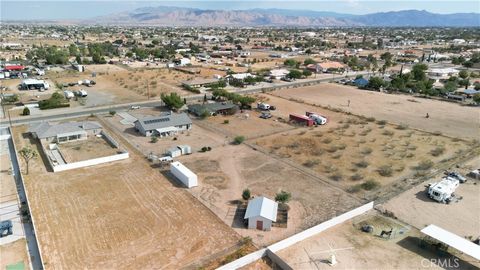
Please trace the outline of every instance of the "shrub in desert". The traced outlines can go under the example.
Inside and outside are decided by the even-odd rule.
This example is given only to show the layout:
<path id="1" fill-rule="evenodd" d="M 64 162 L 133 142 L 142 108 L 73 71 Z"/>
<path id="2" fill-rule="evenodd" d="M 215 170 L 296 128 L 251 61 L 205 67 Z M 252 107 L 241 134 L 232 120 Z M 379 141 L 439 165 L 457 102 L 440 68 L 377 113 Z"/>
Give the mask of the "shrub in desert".
<path id="1" fill-rule="evenodd" d="M 404 156 L 407 158 L 411 158 L 415 156 L 413 153 L 408 153 Z"/>
<path id="2" fill-rule="evenodd" d="M 243 136 L 236 136 L 234 139 L 233 143 L 236 145 L 242 144 L 245 140 L 245 137 Z"/>
<path id="3" fill-rule="evenodd" d="M 420 162 L 416 167 L 417 170 L 428 170 L 433 167 L 434 164 L 433 161 L 429 160 L 424 160 Z"/>
<path id="4" fill-rule="evenodd" d="M 392 166 L 390 165 L 381 165 L 377 170 L 378 174 L 384 177 L 388 177 L 392 175 L 393 171 Z"/>
<path id="5" fill-rule="evenodd" d="M 330 157 L 333 159 L 339 159 L 343 156 L 339 153 L 335 154 Z"/>
<path id="6" fill-rule="evenodd" d="M 242 193 L 242 199 L 247 201 L 248 200 L 250 199 L 251 195 L 251 193 L 249 189 L 247 188 L 248 189 L 244 189 Z"/>
<path id="7" fill-rule="evenodd" d="M 151 139 L 151 143 L 154 143 L 158 142 L 158 137 L 156 136 L 152 136 Z"/>
<path id="8" fill-rule="evenodd" d="M 319 164 L 321 162 L 317 159 L 310 159 L 312 160 L 308 160 L 303 163 L 303 166 L 310 168 L 311 168 Z"/>
<path id="9" fill-rule="evenodd" d="M 326 151 L 330 153 L 334 153 L 335 152 L 338 150 L 337 146 L 331 146 L 327 148 Z"/>
<path id="10" fill-rule="evenodd" d="M 408 125 L 404 124 L 401 124 L 397 126 L 396 129 L 400 130 L 404 130 L 408 129 Z"/>
<path id="11" fill-rule="evenodd" d="M 360 174 L 356 173 L 350 176 L 350 180 L 354 181 L 358 181 L 363 179 L 363 176 Z"/>
<path id="12" fill-rule="evenodd" d="M 343 177 L 341 173 L 337 172 L 336 172 L 332 174 L 328 177 L 332 180 L 336 181 L 340 181 Z"/>
<path id="13" fill-rule="evenodd" d="M 390 136 L 394 135 L 394 132 L 389 130 L 385 130 L 381 133 L 386 136 Z"/>
<path id="14" fill-rule="evenodd" d="M 229 120 L 227 119 L 223 121 L 223 124 L 229 124 Z"/>
<path id="15" fill-rule="evenodd" d="M 431 150 L 430 153 L 432 156 L 437 157 L 443 154 L 445 150 L 445 147 L 441 146 L 437 146 L 437 147 Z"/>
<path id="16" fill-rule="evenodd" d="M 321 141 L 325 144 L 328 144 L 332 142 L 332 139 L 330 138 L 326 138 Z"/>
<path id="17" fill-rule="evenodd" d="M 372 190 L 377 188 L 379 187 L 379 183 L 377 181 L 373 180 L 369 180 L 365 181 L 365 182 L 361 184 L 361 188 L 364 188 L 362 189 L 369 191 L 367 190 Z"/>
<path id="18" fill-rule="evenodd" d="M 362 153 L 360 154 L 367 155 L 371 154 L 373 150 L 372 149 L 367 147 L 368 148 L 363 148 L 360 152 Z"/>
<path id="19" fill-rule="evenodd" d="M 367 161 L 363 160 L 360 161 L 354 164 L 358 167 L 361 168 L 366 168 L 370 165 L 369 164 Z"/>
<path id="20" fill-rule="evenodd" d="M 434 136 L 439 136 L 443 134 L 440 132 L 440 131 L 436 131 L 432 133 Z"/>
<path id="21" fill-rule="evenodd" d="M 385 120 L 378 120 L 376 123 L 381 126 L 382 126 L 387 124 L 387 121 Z"/>
<path id="22" fill-rule="evenodd" d="M 281 192 L 277 193 L 275 197 L 275 201 L 280 203 L 281 204 L 285 204 L 289 202 L 291 198 L 291 193 L 287 192 L 282 190 Z"/>
<path id="23" fill-rule="evenodd" d="M 373 117 L 367 117 L 364 119 L 368 122 L 374 122 L 376 119 Z"/>
<path id="24" fill-rule="evenodd" d="M 346 123 L 342 125 L 341 128 L 344 129 L 348 129 L 350 126 L 350 124 Z"/>
<path id="25" fill-rule="evenodd" d="M 324 152 L 324 150 L 320 148 L 314 148 L 310 150 L 310 154 L 314 156 L 319 156 L 323 154 Z"/>
<path id="26" fill-rule="evenodd" d="M 354 185 L 348 188 L 347 187 L 347 192 L 351 193 L 355 193 L 360 191 L 362 187 L 361 186 L 360 184 L 356 184 L 358 185 Z"/>

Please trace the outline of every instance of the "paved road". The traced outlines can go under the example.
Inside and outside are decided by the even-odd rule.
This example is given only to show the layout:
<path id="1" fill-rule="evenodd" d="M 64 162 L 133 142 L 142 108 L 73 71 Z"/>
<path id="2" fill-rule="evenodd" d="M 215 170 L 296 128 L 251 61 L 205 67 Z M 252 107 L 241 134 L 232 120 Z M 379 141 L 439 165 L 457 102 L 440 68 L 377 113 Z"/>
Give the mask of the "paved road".
<path id="1" fill-rule="evenodd" d="M 18 125 L 26 123 L 31 123 L 49 120 L 54 120 L 84 116 L 92 114 L 97 114 L 106 113 L 112 110 L 128 110 L 133 106 L 154 107 L 163 105 L 163 102 L 159 99 L 153 100 L 112 105 L 95 107 L 89 108 L 85 107 L 58 109 L 47 111 L 42 111 L 40 115 L 25 116 L 8 119 L 8 114 L 7 118 L 0 120 L 0 126 Z M 346 75 L 341 75 L 329 76 L 331 75 L 318 78 L 306 79 L 299 80 L 292 82 L 268 83 L 262 83 L 258 85 L 235 90 L 235 92 L 243 94 L 250 94 L 265 91 L 271 91 L 279 89 L 299 87 L 321 83 L 330 81 L 335 78 L 335 79 L 344 78 Z M 196 94 L 182 97 L 189 101 L 203 100 L 205 94 Z M 347 76 L 355 76 L 359 74 L 366 74 L 366 72 L 361 73 L 349 74 Z M 207 98 L 211 98 L 211 94 L 207 94 Z"/>

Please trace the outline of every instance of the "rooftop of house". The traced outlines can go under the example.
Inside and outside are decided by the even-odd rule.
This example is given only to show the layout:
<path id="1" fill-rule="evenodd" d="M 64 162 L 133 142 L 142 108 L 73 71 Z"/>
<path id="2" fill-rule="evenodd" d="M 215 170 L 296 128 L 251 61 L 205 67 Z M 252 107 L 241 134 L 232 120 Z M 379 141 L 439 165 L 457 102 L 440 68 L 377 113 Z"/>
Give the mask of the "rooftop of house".
<path id="1" fill-rule="evenodd" d="M 144 130 L 152 130 L 175 126 L 185 125 L 192 124 L 192 122 L 188 115 L 184 113 L 165 113 L 158 116 L 150 116 L 138 119 L 135 123 L 139 123 Z"/>
<path id="2" fill-rule="evenodd" d="M 216 102 L 216 103 L 196 104 L 188 105 L 188 110 L 192 113 L 197 114 L 195 115 L 200 115 L 205 111 L 212 113 L 219 111 L 224 110 L 232 109 L 237 107 L 237 105 L 230 103 L 223 102 L 221 103 Z"/>
<path id="3" fill-rule="evenodd" d="M 260 216 L 275 222 L 277 217 L 277 215 L 278 203 L 265 197 L 261 196 L 262 197 L 257 197 L 249 201 L 246 212 L 244 218 L 247 219 L 253 217 Z"/>
<path id="4" fill-rule="evenodd" d="M 87 130 L 97 129 L 101 129 L 103 127 L 99 123 L 92 121 L 84 121 L 82 122 L 77 122 L 55 123 L 43 122 L 35 124 L 30 125 L 29 132 L 34 133 L 40 139 L 58 136 L 61 135 L 65 135 L 85 132 Z"/>

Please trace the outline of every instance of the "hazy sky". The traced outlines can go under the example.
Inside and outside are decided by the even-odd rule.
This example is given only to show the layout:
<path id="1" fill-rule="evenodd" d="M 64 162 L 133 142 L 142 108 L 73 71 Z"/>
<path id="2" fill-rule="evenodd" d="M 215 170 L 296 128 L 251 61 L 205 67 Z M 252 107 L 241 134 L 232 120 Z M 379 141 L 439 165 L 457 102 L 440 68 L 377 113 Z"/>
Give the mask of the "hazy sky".
<path id="1" fill-rule="evenodd" d="M 139 7 L 158 6 L 176 6 L 206 9 L 240 9 L 263 8 L 300 9 L 323 11 L 331 11 L 340 13 L 363 14 L 386 11 L 393 11 L 411 9 L 425 10 L 437 13 L 480 12 L 480 1 L 471 1 L 419 0 L 415 1 L 411 0 L 398 1 L 392 0 L 377 1 L 363 0 L 353 0 L 325 1 L 321 0 L 299 1 L 270 1 L 254 0 L 232 1 L 191 1 L 110 1 L 106 0 L 102 1 L 86 1 L 72 0 L 54 1 L 32 0 L 28 1 L 18 0 L 14 1 L 4 0 L 0 0 L 0 20 L 52 19 L 82 19 L 124 11 L 132 10 Z"/>

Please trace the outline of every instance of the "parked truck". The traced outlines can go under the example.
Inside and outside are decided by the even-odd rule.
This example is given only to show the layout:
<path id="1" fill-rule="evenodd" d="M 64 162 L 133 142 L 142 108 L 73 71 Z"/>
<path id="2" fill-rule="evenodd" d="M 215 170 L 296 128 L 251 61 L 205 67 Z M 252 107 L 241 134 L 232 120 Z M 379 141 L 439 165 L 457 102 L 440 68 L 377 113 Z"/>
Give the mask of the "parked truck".
<path id="1" fill-rule="evenodd" d="M 326 117 L 316 113 L 312 112 L 306 112 L 306 116 L 307 116 L 311 119 L 318 125 L 325 125 L 327 122 L 328 121 Z"/>
<path id="2" fill-rule="evenodd" d="M 454 193 L 456 189 L 459 185 L 459 181 L 460 180 L 449 177 L 444 177 L 440 182 L 434 183 L 429 185 L 427 193 L 428 197 L 438 202 L 445 203 L 449 203 L 454 195 Z"/>

